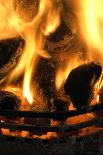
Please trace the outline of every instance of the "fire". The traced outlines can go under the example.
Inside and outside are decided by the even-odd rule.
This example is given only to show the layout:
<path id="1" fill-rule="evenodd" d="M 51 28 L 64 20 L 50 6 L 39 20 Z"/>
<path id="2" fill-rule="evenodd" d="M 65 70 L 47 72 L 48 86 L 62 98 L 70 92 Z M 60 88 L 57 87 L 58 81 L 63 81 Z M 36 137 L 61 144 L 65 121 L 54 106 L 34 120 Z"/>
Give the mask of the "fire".
<path id="1" fill-rule="evenodd" d="M 98 62 L 102 65 L 103 65 L 103 61 L 102 63 L 103 57 L 103 32 L 102 28 L 103 24 L 103 14 L 102 10 L 103 2 L 102 0 L 83 0 L 85 1 L 80 0 L 80 12 L 79 10 L 78 16 L 80 24 L 81 31 L 85 41 L 86 41 L 87 45 L 88 52 L 87 52 L 89 61 L 90 60 L 93 60 Z M 99 92 L 103 84 L 103 80 L 102 77 L 103 75 L 101 75 L 101 77 L 98 83 L 97 84 L 97 91 Z M 97 102 L 99 102 L 99 93 L 97 96 Z"/>
<path id="2" fill-rule="evenodd" d="M 60 24 L 60 20 L 61 4 L 60 0 L 40 0 L 38 9 L 37 13 L 32 20 L 28 21 L 25 20 L 25 16 L 21 16 L 21 15 L 17 8 L 15 8 L 15 0 L 0 0 L 0 40 L 3 40 L 20 36 L 25 41 L 25 45 L 22 52 L 22 55 L 17 65 L 5 78 L 1 80 L 0 85 L 1 88 L 6 86 L 6 90 L 13 92 L 18 95 L 18 91 L 21 95 L 20 88 L 7 87 L 10 82 L 19 76 L 23 73 L 24 74 L 23 87 L 23 94 L 30 104 L 32 104 L 34 100 L 34 95 L 35 93 L 32 87 L 32 76 L 35 71 L 37 65 L 40 57 L 41 56 L 48 58 L 52 57 L 44 49 L 44 44 L 45 36 L 47 36 L 54 32 Z M 88 49 L 88 60 L 91 61 L 96 60 L 102 64 L 102 52 L 103 48 L 102 41 L 102 5 L 103 1 L 101 0 L 87 0 L 79 0 L 80 9 L 78 13 L 78 19 L 79 17 L 81 31 L 84 38 L 87 43 Z M 80 65 L 86 63 L 80 57 L 80 55 L 77 55 L 66 59 L 65 66 L 59 66 L 57 70 L 55 82 L 56 88 L 59 90 L 66 79 L 71 70 Z M 94 118 L 94 114 L 89 114 L 73 118 L 67 120 L 65 124 L 72 124 L 89 119 Z M 41 138 L 47 137 L 46 138 L 56 137 L 59 136 L 55 133 L 48 132 L 46 136 L 41 136 Z M 103 84 L 102 79 L 102 75 L 98 84 L 98 92 Z M 24 137 L 29 136 L 29 132 L 22 131 L 20 134 Z M 11 131 L 1 129 L 5 132 L 5 134 Z M 99 101 L 99 95 L 97 95 L 97 101 Z M 74 107 L 70 106 L 70 110 Z M 22 100 L 25 104 L 24 98 Z M 55 123 L 57 122 L 52 122 Z"/>
<path id="3" fill-rule="evenodd" d="M 0 40 L 17 37 L 17 36 L 21 36 L 24 40 L 25 42 L 25 46 L 22 52 L 23 53 L 17 65 L 5 78 L 6 79 L 1 80 L 1 88 L 8 85 L 13 79 L 19 77 L 23 72 L 24 74 L 23 89 L 23 93 L 25 97 L 26 97 L 30 104 L 33 102 L 32 82 L 32 74 L 34 73 L 39 57 L 41 56 L 45 57 L 50 58 L 50 55 L 43 49 L 44 47 L 44 37 L 55 31 L 58 26 L 59 26 L 60 22 L 60 18 L 61 4 L 59 0 L 40 0 L 37 14 L 33 17 L 32 21 L 24 21 L 25 17 L 22 17 L 18 11 L 18 5 L 16 9 L 15 6 L 15 0 L 0 0 Z"/>
<path id="4" fill-rule="evenodd" d="M 92 62 L 90 61 L 99 62 L 102 66 L 103 64 L 103 29 L 102 31 L 103 23 L 103 11 L 102 13 L 103 0 L 78 0 L 78 3 L 76 3 L 77 5 L 74 4 L 74 0 L 73 3 L 71 0 L 71 5 L 74 5 L 74 10 L 72 10 L 76 16 L 78 20 L 77 20 L 79 24 L 79 29 L 78 27 L 81 37 L 82 35 L 81 39 L 86 42 L 87 48 L 87 52 L 86 53 L 87 57 L 86 62 Z M 82 61 L 81 58 L 76 55 L 78 54 L 75 54 L 74 58 L 71 58 L 73 60 L 71 60 L 68 58 L 68 61 L 66 67 L 62 69 L 62 67 L 57 70 L 56 77 L 56 86 L 57 90 L 60 89 L 61 86 L 69 74 L 72 69 L 80 65 L 85 63 L 83 59 Z M 103 80 L 100 79 L 97 84 L 96 87 L 97 90 L 95 91 L 99 92 L 103 84 Z M 99 95 L 97 95 L 97 101 L 99 101 Z M 66 5 L 70 5 L 69 3 Z M 69 54 L 69 56 L 71 57 Z M 96 94 L 98 94 L 97 92 Z"/>
<path id="5" fill-rule="evenodd" d="M 100 100 L 100 97 L 99 92 L 101 91 L 103 84 L 103 72 L 97 84 L 97 91 L 98 95 L 97 93 L 97 100 L 96 98 L 97 104 Z"/>
<path id="6" fill-rule="evenodd" d="M 80 0 L 80 10 L 78 14 L 78 17 L 80 21 L 80 25 L 82 33 L 82 34 L 84 38 L 87 43 L 88 49 L 88 56 L 90 59 L 94 59 L 101 63 L 102 65 L 103 54 L 102 56 L 103 48 L 103 32 L 102 28 L 103 24 L 103 14 L 102 10 L 103 2 L 102 0 L 83 0 L 85 1 Z"/>

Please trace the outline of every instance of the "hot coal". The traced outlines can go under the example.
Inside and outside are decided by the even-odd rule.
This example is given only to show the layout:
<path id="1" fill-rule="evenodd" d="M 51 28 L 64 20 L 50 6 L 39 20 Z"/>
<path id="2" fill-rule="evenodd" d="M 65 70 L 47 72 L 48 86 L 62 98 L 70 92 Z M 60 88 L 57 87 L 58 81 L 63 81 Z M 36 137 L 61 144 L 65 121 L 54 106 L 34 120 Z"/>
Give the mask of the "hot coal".
<path id="1" fill-rule="evenodd" d="M 92 63 L 87 64 L 83 65 L 80 66 L 72 70 L 68 76 L 68 77 L 64 86 L 65 93 L 70 96 L 72 102 L 74 107 L 77 109 L 82 109 L 84 107 L 88 107 L 91 102 L 93 98 L 93 90 L 94 86 L 99 78 L 102 72 L 102 67 L 98 64 L 96 64 L 92 62 Z"/>
<path id="2" fill-rule="evenodd" d="M 0 44 L 0 68 L 4 65 L 8 63 L 12 57 L 16 52 L 18 47 L 20 46 L 20 39 L 18 38 L 14 38 L 16 39 L 9 39 L 5 41 L 1 41 Z"/>

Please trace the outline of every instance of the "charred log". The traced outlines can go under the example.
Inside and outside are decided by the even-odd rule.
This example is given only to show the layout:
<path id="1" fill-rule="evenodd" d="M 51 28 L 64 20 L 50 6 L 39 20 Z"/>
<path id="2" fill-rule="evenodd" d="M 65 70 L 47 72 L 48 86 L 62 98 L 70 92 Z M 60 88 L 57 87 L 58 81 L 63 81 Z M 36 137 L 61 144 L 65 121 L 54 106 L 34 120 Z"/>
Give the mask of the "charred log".
<path id="1" fill-rule="evenodd" d="M 20 55 L 21 57 L 21 52 L 24 45 L 24 41 L 20 38 L 16 38 L 14 39 L 10 39 L 3 41 L 0 42 L 0 79 L 4 77 L 12 68 L 13 70 L 13 68 L 17 63 L 19 59 Z"/>
<path id="2" fill-rule="evenodd" d="M 62 21 L 60 25 L 56 31 L 54 33 L 47 37 L 45 47 L 47 50 L 55 54 L 57 53 L 55 52 L 60 52 L 58 53 L 65 51 L 69 49 L 71 44 L 70 43 L 73 38 L 72 32 L 68 26 L 67 28 L 67 26 L 63 20 Z"/>
<path id="3" fill-rule="evenodd" d="M 38 65 L 36 69 L 36 74 L 35 72 L 34 78 L 36 82 L 38 88 L 37 91 L 39 95 L 40 91 L 42 91 L 42 95 L 45 100 L 46 97 L 47 103 L 48 101 L 45 111 L 50 111 L 51 109 L 51 105 L 50 100 L 51 98 L 55 98 L 56 94 L 55 85 L 55 80 L 54 82 L 55 76 L 56 60 L 54 59 L 48 60 L 44 58 L 41 58 Z M 43 108 L 42 106 L 41 108 Z M 45 108 L 45 105 L 44 106 Z"/>
<path id="4" fill-rule="evenodd" d="M 19 47 L 20 43 L 20 42 L 19 38 L 14 38 L 16 39 L 9 39 L 5 41 L 1 41 L 0 44 L 0 69 L 2 67 L 9 62 L 12 57 L 12 55 L 13 57 L 16 52 L 18 47 Z"/>
<path id="5" fill-rule="evenodd" d="M 93 98 L 93 90 L 94 86 L 99 78 L 101 74 L 102 70 L 102 68 L 99 64 L 92 63 L 88 64 L 82 65 L 72 70 L 69 75 L 64 86 L 64 91 L 65 89 L 66 94 L 70 96 L 72 103 L 73 101 L 73 106 L 78 109 L 80 109 L 84 107 L 88 107 L 91 102 L 91 101 Z"/>

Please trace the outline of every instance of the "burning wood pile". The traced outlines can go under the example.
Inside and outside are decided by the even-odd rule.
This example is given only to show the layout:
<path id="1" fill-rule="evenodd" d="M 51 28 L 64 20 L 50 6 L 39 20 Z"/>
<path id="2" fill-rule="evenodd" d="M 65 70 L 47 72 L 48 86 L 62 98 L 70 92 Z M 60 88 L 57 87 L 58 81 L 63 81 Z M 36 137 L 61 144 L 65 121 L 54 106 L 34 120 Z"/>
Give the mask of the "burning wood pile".
<path id="1" fill-rule="evenodd" d="M 97 12 L 96 0 L 93 0 L 93 9 L 92 9 L 90 0 L 84 0 L 84 5 L 82 0 L 79 0 L 78 4 L 76 7 L 74 1 L 68 0 L 63 1 L 57 0 L 31 0 L 28 2 L 27 0 L 21 1 L 23 0 L 1 0 L 0 3 L 0 27 L 0 104 L 0 131 L 1 135 L 12 136 L 20 138 L 21 137 L 32 139 L 37 139 L 48 140 L 59 139 L 63 140 L 64 137 L 68 139 L 75 136 L 77 139 L 102 131 L 103 123 L 103 90 L 102 55 L 103 57 L 102 50 L 102 32 L 101 28 L 102 22 L 102 15 L 99 11 Z M 98 7 L 101 9 L 102 2 L 99 0 Z M 94 26 L 94 31 L 91 25 Z M 90 26 L 88 23 L 89 20 Z"/>

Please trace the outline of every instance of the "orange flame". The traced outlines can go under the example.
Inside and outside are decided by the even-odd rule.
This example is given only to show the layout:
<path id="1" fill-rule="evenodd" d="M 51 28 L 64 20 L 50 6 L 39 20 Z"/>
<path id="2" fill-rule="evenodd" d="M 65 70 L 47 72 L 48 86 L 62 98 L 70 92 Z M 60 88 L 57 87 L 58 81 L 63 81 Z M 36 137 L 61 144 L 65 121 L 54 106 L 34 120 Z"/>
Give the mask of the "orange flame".
<path id="1" fill-rule="evenodd" d="M 47 52 L 43 50 L 44 44 L 43 40 L 44 36 L 48 35 L 53 32 L 55 31 L 55 29 L 59 26 L 60 22 L 60 15 L 61 5 L 59 1 L 57 0 L 40 0 L 39 5 L 38 11 L 34 18 L 30 21 L 28 22 L 23 20 L 23 16 L 21 19 L 19 12 L 15 9 L 14 5 L 15 5 L 14 0 L 0 0 L 0 38 L 1 40 L 9 38 L 13 38 L 20 35 L 25 41 L 25 46 L 23 50 L 23 53 L 18 64 L 14 69 L 14 70 L 9 73 L 1 82 L 1 87 L 6 85 L 10 83 L 14 78 L 19 76 L 24 72 L 23 92 L 29 103 L 33 103 L 33 95 L 31 85 L 32 87 L 32 75 L 34 71 L 38 61 L 39 57 L 39 55 L 42 56 L 49 58 L 50 56 Z"/>
<path id="2" fill-rule="evenodd" d="M 103 11 L 102 13 L 103 0 L 78 0 L 77 5 L 76 7 L 73 0 L 73 3 L 71 0 L 71 5 L 74 5 L 74 15 L 75 13 L 79 22 L 79 26 L 80 28 L 81 34 L 87 44 L 87 62 L 93 61 L 97 61 L 98 62 L 102 65 L 103 65 L 103 28 L 102 30 L 103 24 Z M 66 66 L 68 66 L 64 68 L 66 69 L 59 68 L 56 74 L 56 88 L 59 89 L 65 80 L 67 76 L 74 67 L 78 67 L 77 66 L 82 64 L 82 60 L 75 54 L 75 57 L 71 59 L 73 60 L 68 60 L 68 62 Z M 98 91 L 99 91 L 103 84 L 103 79 L 101 82 L 101 79 L 98 83 Z M 99 100 L 99 96 L 97 96 L 97 100 Z M 85 63 L 84 61 L 83 63 Z"/>
<path id="3" fill-rule="evenodd" d="M 103 65 L 103 61 L 102 63 L 103 57 L 103 28 L 102 30 L 103 24 L 103 14 L 102 10 L 103 2 L 102 0 L 84 0 L 80 0 L 80 13 L 79 11 L 78 17 L 80 21 L 80 25 L 82 34 L 87 44 L 88 50 L 88 58 L 90 61 L 93 60 L 98 62 L 102 65 Z M 101 88 L 103 84 L 103 74 L 97 84 L 98 93 Z M 97 102 L 99 102 L 99 93 L 97 96 Z"/>
<path id="4" fill-rule="evenodd" d="M 103 13 L 102 11 L 103 1 L 101 0 L 96 1 L 98 0 L 80 0 L 80 11 L 78 15 L 78 17 L 80 20 L 80 28 L 81 26 L 82 33 L 89 49 L 88 50 L 88 56 L 90 59 L 94 59 L 101 63 L 102 65 L 103 56 L 102 51 L 103 53 L 103 32 L 102 28 L 103 24 Z"/>

